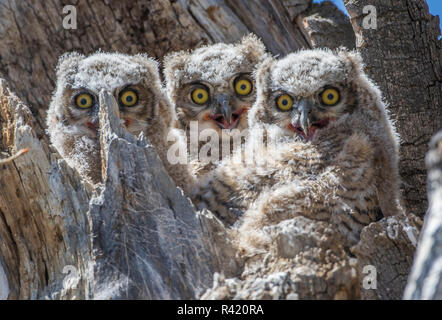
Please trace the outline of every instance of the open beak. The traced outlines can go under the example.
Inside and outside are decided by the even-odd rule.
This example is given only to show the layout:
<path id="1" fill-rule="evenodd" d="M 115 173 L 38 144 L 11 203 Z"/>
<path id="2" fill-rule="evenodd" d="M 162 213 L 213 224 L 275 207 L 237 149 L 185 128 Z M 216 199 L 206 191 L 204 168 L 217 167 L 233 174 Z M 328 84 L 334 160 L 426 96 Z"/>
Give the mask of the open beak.
<path id="1" fill-rule="evenodd" d="M 311 108 L 310 104 L 307 101 L 303 100 L 299 103 L 298 107 L 299 113 L 300 114 L 299 119 L 302 130 L 307 137 L 309 135 L 309 131 L 311 124 L 310 113 L 311 115 Z"/>
<path id="2" fill-rule="evenodd" d="M 241 108 L 233 112 L 230 103 L 230 96 L 225 94 L 219 94 L 215 99 L 212 111 L 213 112 L 207 116 L 216 123 L 220 128 L 225 129 L 231 129 L 235 128 L 238 124 L 240 120 L 243 113 L 247 112 L 247 108 Z"/>
<path id="3" fill-rule="evenodd" d="M 222 94 L 221 94 L 216 97 L 215 102 L 215 110 L 214 114 L 221 114 L 228 125 L 230 128 L 230 126 L 232 122 L 232 110 L 229 103 L 229 96 Z"/>
<path id="4" fill-rule="evenodd" d="M 297 115 L 292 118 L 291 125 L 295 130 L 296 131 L 305 137 L 308 137 L 312 121 L 311 117 L 310 119 L 311 114 L 311 110 L 312 108 L 309 102 L 305 100 L 301 100 L 298 105 L 297 108 Z"/>
<path id="5" fill-rule="evenodd" d="M 291 129 L 310 142 L 313 138 L 316 130 L 324 128 L 334 119 L 332 118 L 326 118 L 319 120 L 316 119 L 313 113 L 314 105 L 307 100 L 301 100 L 298 105 L 296 115 L 292 119 L 290 125 Z"/>

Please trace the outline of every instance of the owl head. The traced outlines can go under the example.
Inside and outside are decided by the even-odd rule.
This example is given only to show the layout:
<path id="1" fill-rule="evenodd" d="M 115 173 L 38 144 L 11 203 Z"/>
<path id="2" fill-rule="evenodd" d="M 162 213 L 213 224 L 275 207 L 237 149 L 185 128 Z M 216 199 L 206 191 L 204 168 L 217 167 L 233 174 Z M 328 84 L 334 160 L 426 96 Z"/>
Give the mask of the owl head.
<path id="1" fill-rule="evenodd" d="M 198 121 L 198 126 L 200 131 L 207 128 L 213 129 L 219 132 L 224 129 L 230 130 L 236 128 L 241 130 L 247 127 L 247 112 L 254 102 L 256 95 L 256 87 L 253 74 L 258 64 L 267 57 L 263 43 L 254 35 L 248 35 L 237 44 L 228 44 L 220 43 L 199 48 L 189 52 L 176 52 L 165 57 L 164 68 L 167 94 L 175 107 L 178 119 L 177 126 L 183 129 L 189 128 L 190 121 Z"/>
<path id="2" fill-rule="evenodd" d="M 99 102 L 98 97 L 101 90 L 106 90 L 112 94 L 118 103 L 121 122 L 131 134 L 137 135 L 148 127 L 150 122 L 160 113 L 160 102 L 162 98 L 161 85 L 157 62 L 144 55 L 137 55 L 133 56 L 122 54 L 100 52 L 87 57 L 77 53 L 64 54 L 59 60 L 57 68 L 57 86 L 53 96 L 50 108 L 55 117 L 49 117 L 48 126 L 59 124 L 69 129 L 69 133 L 84 135 L 93 138 L 97 136 L 99 126 L 98 121 Z M 170 111 L 161 114 L 170 124 L 171 118 Z"/>
<path id="3" fill-rule="evenodd" d="M 317 131 L 336 123 L 341 119 L 355 112 L 361 111 L 368 115 L 380 119 L 383 111 L 380 92 L 368 79 L 362 70 L 362 60 L 359 54 L 341 49 L 334 51 L 326 49 L 315 49 L 313 50 L 305 50 L 290 54 L 279 60 L 269 58 L 263 63 L 257 72 L 257 85 L 258 89 L 257 102 L 250 112 L 248 124 L 252 125 L 257 122 L 269 124 L 281 128 L 286 135 L 295 135 L 305 140 L 310 141 L 314 138 Z"/>

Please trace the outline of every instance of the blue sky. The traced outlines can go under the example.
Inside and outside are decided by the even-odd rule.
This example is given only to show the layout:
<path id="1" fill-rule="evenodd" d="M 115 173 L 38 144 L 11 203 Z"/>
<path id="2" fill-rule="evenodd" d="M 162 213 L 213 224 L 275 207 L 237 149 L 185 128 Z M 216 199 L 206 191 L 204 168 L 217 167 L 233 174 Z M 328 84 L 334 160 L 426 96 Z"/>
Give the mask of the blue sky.
<path id="1" fill-rule="evenodd" d="M 441 30 L 442 28 L 442 0 L 427 0 L 427 3 L 429 7 L 431 15 L 438 15 L 441 23 Z M 334 3 L 342 10 L 346 13 L 342 0 L 330 0 Z M 325 0 L 314 0 L 314 2 L 322 2 Z"/>

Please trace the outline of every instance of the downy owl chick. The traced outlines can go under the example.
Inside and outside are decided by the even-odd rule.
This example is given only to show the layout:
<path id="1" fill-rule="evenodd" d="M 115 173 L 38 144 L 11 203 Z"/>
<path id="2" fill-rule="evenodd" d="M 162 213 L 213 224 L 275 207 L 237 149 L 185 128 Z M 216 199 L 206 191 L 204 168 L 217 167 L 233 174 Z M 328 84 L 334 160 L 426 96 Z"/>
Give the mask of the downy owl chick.
<path id="1" fill-rule="evenodd" d="M 196 152 L 192 152 L 190 137 L 191 121 L 198 125 L 196 132 L 197 138 L 204 129 L 211 129 L 215 131 L 219 139 L 216 144 L 219 148 L 217 160 L 222 157 L 222 153 L 230 154 L 233 147 L 233 136 L 240 135 L 245 136 L 247 125 L 247 112 L 254 102 L 256 97 L 256 88 L 253 74 L 257 65 L 267 57 L 264 45 L 254 34 L 243 37 L 241 42 L 233 44 L 220 43 L 199 48 L 189 52 L 177 52 L 167 55 L 164 62 L 164 69 L 167 93 L 175 108 L 177 115 L 176 127 L 186 132 L 188 149 L 192 160 L 197 158 L 202 145 L 206 142 L 197 141 Z M 222 130 L 229 134 L 230 147 L 227 151 L 222 149 Z M 214 166 L 210 165 L 197 169 L 199 176 L 210 170 Z"/>
<path id="2" fill-rule="evenodd" d="M 261 131 L 265 132 L 266 144 L 264 148 L 255 150 L 255 165 L 246 164 L 233 166 L 229 162 L 242 155 L 238 153 L 231 159 L 221 163 L 197 195 L 198 199 L 221 216 L 229 216 L 234 208 L 237 216 L 244 212 L 238 234 L 238 246 L 247 251 L 268 243 L 269 239 L 262 230 L 264 226 L 268 226 L 297 215 L 302 215 L 312 219 L 334 222 L 351 243 L 357 242 L 361 228 L 374 220 L 399 213 L 398 137 L 388 115 L 379 90 L 367 77 L 363 71 L 361 57 L 356 53 L 343 50 L 334 51 L 317 49 L 297 52 L 278 60 L 269 57 L 257 70 L 257 100 L 249 113 L 250 132 L 247 150 L 251 152 Z"/>
<path id="3" fill-rule="evenodd" d="M 114 53 L 104 53 L 100 52 L 87 57 L 77 53 L 71 53 L 61 56 L 57 68 L 57 85 L 48 112 L 47 121 L 48 131 L 52 143 L 69 165 L 77 169 L 84 178 L 94 184 L 101 182 L 101 159 L 100 154 L 98 113 L 99 109 L 98 97 L 101 90 L 105 90 L 112 94 L 118 103 L 121 122 L 131 134 L 137 135 L 143 132 L 155 147 L 166 168 L 178 184 L 180 179 L 179 169 L 169 166 L 166 156 L 168 147 L 166 139 L 170 127 L 174 119 L 174 114 L 168 101 L 162 90 L 157 62 L 145 55 L 129 55 Z"/>

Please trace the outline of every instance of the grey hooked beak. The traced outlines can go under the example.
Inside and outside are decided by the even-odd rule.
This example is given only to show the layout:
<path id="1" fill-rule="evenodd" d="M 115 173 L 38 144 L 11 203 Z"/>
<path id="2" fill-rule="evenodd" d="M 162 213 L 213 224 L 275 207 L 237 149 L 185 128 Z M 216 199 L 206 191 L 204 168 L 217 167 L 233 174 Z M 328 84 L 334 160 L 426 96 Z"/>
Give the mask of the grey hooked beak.
<path id="1" fill-rule="evenodd" d="M 230 125 L 232 121 L 232 110 L 229 103 L 230 98 L 229 96 L 224 94 L 219 94 L 215 99 L 215 103 L 214 114 L 222 114 L 224 118 L 228 124 L 230 127 Z"/>
<path id="2" fill-rule="evenodd" d="M 310 102 L 306 100 L 301 100 L 298 104 L 297 106 L 298 116 L 293 118 L 292 121 L 292 126 L 297 127 L 295 126 L 300 125 L 305 135 L 307 136 L 309 135 L 309 131 L 311 124 L 311 119 L 310 119 L 312 107 Z"/>

